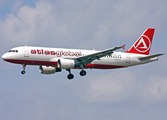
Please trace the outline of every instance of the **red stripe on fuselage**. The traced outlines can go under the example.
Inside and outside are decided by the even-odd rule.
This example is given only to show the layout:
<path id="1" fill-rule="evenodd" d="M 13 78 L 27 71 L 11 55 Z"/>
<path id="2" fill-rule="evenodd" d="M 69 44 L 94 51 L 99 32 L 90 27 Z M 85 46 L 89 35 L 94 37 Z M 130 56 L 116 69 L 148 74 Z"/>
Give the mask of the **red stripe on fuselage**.
<path id="1" fill-rule="evenodd" d="M 17 64 L 21 64 L 32 65 L 39 65 L 48 66 L 52 66 L 57 67 L 57 62 L 51 61 L 41 61 L 27 60 L 21 60 L 9 59 L 5 59 L 5 61 Z M 111 65 L 97 64 L 88 64 L 83 68 L 87 68 L 100 69 L 113 69 L 127 67 L 125 66 Z M 76 69 L 81 69 L 79 67 L 75 67 L 77 68 L 73 68 Z"/>

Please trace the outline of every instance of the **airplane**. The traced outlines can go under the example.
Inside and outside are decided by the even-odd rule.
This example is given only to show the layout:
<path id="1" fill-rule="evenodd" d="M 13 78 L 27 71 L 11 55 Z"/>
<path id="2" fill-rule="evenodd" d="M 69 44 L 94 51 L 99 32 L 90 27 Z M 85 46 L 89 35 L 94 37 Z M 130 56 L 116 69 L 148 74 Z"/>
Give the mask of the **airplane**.
<path id="1" fill-rule="evenodd" d="M 71 69 L 81 69 L 80 73 L 81 77 L 86 75 L 86 71 L 83 69 L 110 69 L 123 68 L 138 65 L 156 61 L 159 59 L 157 57 L 162 55 L 164 54 L 161 54 L 149 55 L 150 49 L 151 49 L 152 41 L 155 29 L 153 28 L 147 28 L 143 33 L 132 46 L 128 51 L 122 52 L 116 52 L 114 51 L 123 48 L 124 50 L 125 45 L 108 49 L 101 51 L 91 50 L 71 49 L 59 48 L 37 47 L 29 46 L 25 46 L 17 47 L 13 48 L 6 53 L 2 55 L 2 59 L 8 62 L 23 65 L 23 69 L 20 74 L 25 74 L 25 71 L 26 65 L 37 65 L 39 66 L 39 70 L 41 74 L 53 74 L 57 72 L 61 72 L 63 70 L 61 69 L 66 69 L 69 73 L 67 77 L 70 80 L 74 78 L 74 76 L 71 72 Z"/>

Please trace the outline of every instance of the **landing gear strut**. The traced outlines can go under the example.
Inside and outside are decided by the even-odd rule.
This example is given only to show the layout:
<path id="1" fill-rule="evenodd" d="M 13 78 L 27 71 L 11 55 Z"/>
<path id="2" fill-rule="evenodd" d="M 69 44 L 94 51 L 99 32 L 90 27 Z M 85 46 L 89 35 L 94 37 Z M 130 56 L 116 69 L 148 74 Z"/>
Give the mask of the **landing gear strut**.
<path id="1" fill-rule="evenodd" d="M 26 64 L 23 64 L 23 71 L 21 71 L 21 74 L 25 74 L 26 72 L 25 73 Z"/>
<path id="2" fill-rule="evenodd" d="M 74 78 L 74 76 L 75 75 L 71 74 L 71 70 L 70 69 L 66 69 L 69 73 L 70 74 L 66 77 L 70 80 Z"/>

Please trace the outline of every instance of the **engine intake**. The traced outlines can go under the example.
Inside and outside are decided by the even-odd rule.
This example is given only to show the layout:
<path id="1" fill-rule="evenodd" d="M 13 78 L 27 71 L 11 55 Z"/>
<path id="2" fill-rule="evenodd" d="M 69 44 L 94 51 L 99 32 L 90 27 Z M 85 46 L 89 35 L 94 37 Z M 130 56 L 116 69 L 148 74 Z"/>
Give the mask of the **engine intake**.
<path id="1" fill-rule="evenodd" d="M 63 69 L 69 69 L 74 68 L 75 64 L 75 61 L 70 59 L 59 59 L 58 62 L 58 68 Z"/>
<path id="2" fill-rule="evenodd" d="M 59 68 L 54 67 L 50 66 L 40 66 L 39 69 L 40 73 L 43 74 L 54 74 L 56 72 L 61 72 L 61 69 Z"/>

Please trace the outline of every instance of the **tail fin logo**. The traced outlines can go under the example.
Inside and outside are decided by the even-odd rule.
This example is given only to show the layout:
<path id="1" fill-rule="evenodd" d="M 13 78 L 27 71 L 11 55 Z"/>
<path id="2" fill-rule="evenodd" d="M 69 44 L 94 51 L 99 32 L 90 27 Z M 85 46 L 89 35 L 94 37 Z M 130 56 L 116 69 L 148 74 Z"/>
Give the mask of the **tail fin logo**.
<path id="1" fill-rule="evenodd" d="M 138 43 L 137 41 L 134 45 L 134 48 L 139 52 L 146 52 L 150 49 L 151 45 L 151 41 L 150 40 L 147 36 L 143 35 L 142 35 L 138 41 Z"/>
<path id="2" fill-rule="evenodd" d="M 155 29 L 153 28 L 149 28 L 144 31 L 144 32 L 139 38 L 128 51 L 125 52 L 127 53 L 131 53 L 138 54 L 149 55 L 150 50 L 152 42 Z"/>

